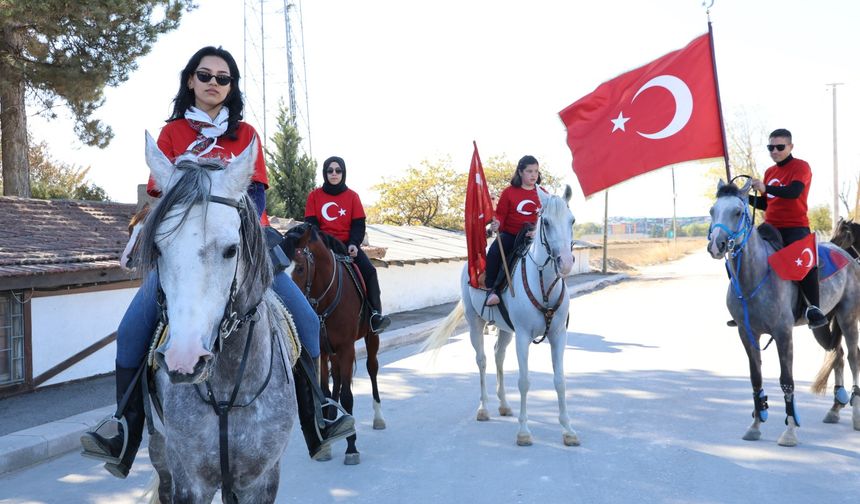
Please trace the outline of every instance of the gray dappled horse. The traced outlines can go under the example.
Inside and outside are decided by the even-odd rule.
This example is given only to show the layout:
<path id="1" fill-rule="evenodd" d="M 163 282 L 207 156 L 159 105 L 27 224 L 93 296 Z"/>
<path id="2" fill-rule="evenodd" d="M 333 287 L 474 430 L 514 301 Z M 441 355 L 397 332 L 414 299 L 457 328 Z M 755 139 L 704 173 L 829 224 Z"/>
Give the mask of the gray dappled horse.
<path id="1" fill-rule="evenodd" d="M 483 335 L 485 326 L 493 320 L 498 329 L 498 339 L 495 346 L 497 392 L 500 402 L 499 411 L 502 416 L 511 416 L 512 411 L 506 400 L 503 372 L 503 364 L 507 346 L 516 332 L 516 347 L 519 370 L 520 411 L 517 444 L 523 446 L 532 445 L 532 435 L 527 425 L 528 418 L 526 404 L 529 389 L 528 366 L 529 345 L 545 337 L 550 342 L 555 385 L 559 409 L 559 421 L 563 430 L 563 443 L 568 446 L 579 446 L 579 438 L 571 427 L 566 404 L 566 389 L 563 361 L 566 342 L 569 296 L 563 279 L 573 267 L 572 244 L 572 232 L 574 218 L 568 206 L 572 193 L 571 188 L 567 185 L 563 199 L 538 190 L 542 208 L 536 226 L 536 236 L 524 257 L 511 270 L 511 284 L 501 295 L 502 301 L 507 308 L 513 327 L 507 325 L 496 307 L 484 307 L 486 291 L 469 286 L 468 266 L 464 265 L 460 280 L 461 286 L 461 301 L 434 332 L 429 336 L 426 348 L 439 348 L 446 342 L 464 315 L 470 327 L 470 336 L 480 374 L 481 394 L 477 420 L 482 421 L 489 420 L 487 405 L 488 399 L 485 380 L 486 364 Z"/>
<path id="2" fill-rule="evenodd" d="M 741 188 L 720 180 L 717 187 L 716 201 L 710 211 L 712 223 L 709 237 L 708 250 L 714 259 L 725 259 L 730 278 L 730 284 L 727 294 L 727 306 L 738 327 L 740 338 L 748 356 L 754 404 L 753 421 L 742 439 L 757 440 L 761 437 L 760 424 L 767 420 L 767 399 L 762 384 L 760 335 L 770 334 L 776 344 L 780 362 L 780 384 L 784 395 L 786 414 L 786 429 L 778 439 L 778 445 L 795 446 L 797 442 L 796 429 L 800 424 L 795 402 L 794 385 L 792 370 L 793 354 L 792 331 L 794 326 L 807 323 L 802 316 L 796 319 L 793 310 L 798 301 L 799 289 L 794 282 L 783 280 L 770 270 L 768 258 L 776 249 L 762 237 L 753 225 L 748 200 L 751 180 Z M 848 340 L 857 341 L 857 324 L 860 313 L 860 267 L 852 261 L 848 266 L 836 272 L 820 284 L 820 308 L 837 322 Z M 834 244 L 822 243 L 826 247 L 839 250 Z"/>
<path id="3" fill-rule="evenodd" d="M 835 348 L 827 353 L 824 364 L 814 380 L 811 388 L 814 393 L 824 394 L 827 384 L 830 372 L 834 373 L 834 401 L 833 405 L 824 418 L 824 423 L 838 423 L 840 410 L 848 404 L 852 405 L 852 422 L 854 430 L 860 430 L 860 387 L 858 383 L 858 375 L 860 375 L 860 349 L 858 345 L 857 333 L 844 333 L 845 345 L 853 380 L 853 388 L 850 397 L 844 386 L 844 360 L 846 353 L 842 348 L 839 339 L 842 335 L 841 327 L 837 326 L 831 329 L 835 337 Z M 855 262 L 860 261 L 860 224 L 847 220 L 840 219 L 831 237 L 832 242 L 848 252 Z"/>
<path id="4" fill-rule="evenodd" d="M 161 502 L 210 502 L 220 486 L 223 502 L 273 503 L 279 486 L 279 461 L 288 441 L 297 411 L 291 367 L 298 354 L 296 340 L 286 336 L 287 329 L 294 331 L 290 317 L 271 289 L 272 273 L 257 214 L 246 192 L 254 168 L 256 141 L 228 165 L 215 161 L 181 161 L 174 167 L 147 133 L 146 161 L 163 196 L 150 213 L 140 237 L 140 266 L 157 269 L 170 334 L 155 350 L 157 398 L 163 412 L 163 423 L 150 435 L 149 454 L 157 473 L 154 484 Z"/>

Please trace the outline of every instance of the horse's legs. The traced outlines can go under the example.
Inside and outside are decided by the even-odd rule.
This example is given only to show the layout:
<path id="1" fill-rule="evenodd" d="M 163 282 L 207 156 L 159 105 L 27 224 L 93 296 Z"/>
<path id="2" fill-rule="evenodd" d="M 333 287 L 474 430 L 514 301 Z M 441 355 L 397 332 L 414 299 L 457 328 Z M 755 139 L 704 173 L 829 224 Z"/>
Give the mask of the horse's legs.
<path id="1" fill-rule="evenodd" d="M 368 331 L 365 337 L 365 343 L 367 355 L 366 360 L 366 366 L 371 383 L 372 389 L 374 415 L 373 424 L 373 429 L 380 430 L 387 428 L 381 409 L 381 402 L 378 388 L 377 377 L 379 367 L 378 354 L 380 343 L 380 339 L 378 334 Z"/>
<path id="2" fill-rule="evenodd" d="M 517 436 L 517 444 L 520 446 L 530 446 L 532 443 L 532 436 L 527 424 L 528 419 L 527 410 L 527 396 L 530 386 L 528 368 L 528 359 L 530 340 L 526 332 L 521 331 L 515 328 L 516 336 L 515 340 L 519 371 L 518 383 L 520 394 L 519 430 Z"/>
<path id="3" fill-rule="evenodd" d="M 767 421 L 767 397 L 764 392 L 762 386 L 761 357 L 761 350 L 752 346 L 744 328 L 739 325 L 738 330 L 740 338 L 748 357 L 750 374 L 750 379 L 753 391 L 754 409 L 752 415 L 753 421 L 743 436 L 743 440 L 759 440 L 761 436 L 760 426 L 762 422 Z M 754 334 L 753 338 L 758 342 L 760 337 Z"/>
<path id="4" fill-rule="evenodd" d="M 833 359 L 834 391 L 834 400 L 833 404 L 826 414 L 823 420 L 824 423 L 838 423 L 840 418 L 840 411 L 848 402 L 848 394 L 844 387 L 844 352 L 840 343 L 833 351 L 835 355 Z M 827 359 L 832 357 L 828 354 Z"/>
<path id="5" fill-rule="evenodd" d="M 351 415 L 353 414 L 354 404 L 354 397 L 351 389 L 353 364 L 355 360 L 355 356 L 353 342 L 351 341 L 338 350 L 338 354 L 337 367 L 335 371 L 335 385 L 334 390 L 337 400 L 346 411 Z M 347 448 L 344 463 L 346 465 L 356 465 L 360 463 L 360 455 L 356 447 L 356 434 L 352 434 L 346 438 L 347 442 Z"/>
<path id="6" fill-rule="evenodd" d="M 483 320 L 475 314 L 470 314 L 468 320 L 470 331 L 470 340 L 475 353 L 476 364 L 479 370 L 480 400 L 476 416 L 477 421 L 486 421 L 490 419 L 487 405 L 488 401 L 488 397 L 486 385 L 486 357 L 484 347 L 484 331 L 487 326 Z"/>
<path id="7" fill-rule="evenodd" d="M 860 383 L 858 383 L 858 378 L 860 374 L 860 348 L 858 348 L 858 332 L 856 320 L 853 324 L 850 324 L 850 330 L 844 331 L 845 341 L 849 366 L 851 370 L 853 382 L 853 389 L 849 401 L 852 406 L 852 420 L 854 430 L 860 430 Z"/>
<path id="8" fill-rule="evenodd" d="M 565 340 L 566 332 L 564 327 L 549 337 L 554 378 L 554 385 L 556 390 L 559 410 L 559 415 L 558 420 L 563 429 L 563 441 L 566 446 L 578 446 L 580 443 L 577 434 L 571 427 L 570 422 L 570 418 L 567 411 L 566 396 L 566 386 L 564 370 L 564 362 Z"/>
<path id="9" fill-rule="evenodd" d="M 793 358 L 793 350 L 792 329 L 788 328 L 787 330 L 780 332 L 775 331 L 774 337 L 778 351 L 781 371 L 780 376 L 780 382 L 781 388 L 784 394 L 786 413 L 786 429 L 777 441 L 780 446 L 796 446 L 798 442 L 797 437 L 796 430 L 799 425 L 799 418 L 796 409 L 794 389 L 794 384 L 792 372 Z"/>
<path id="10" fill-rule="evenodd" d="M 277 461 L 269 470 L 259 476 L 252 487 L 244 488 L 240 491 L 236 491 L 239 502 L 258 503 L 274 503 L 278 492 L 280 473 L 280 465 Z"/>
<path id="11" fill-rule="evenodd" d="M 504 383 L 504 361 L 506 354 L 506 348 L 510 343 L 513 336 L 512 332 L 499 330 L 497 339 L 495 345 L 495 358 L 497 381 L 497 395 L 500 401 L 499 410 L 500 415 L 505 416 L 512 416 L 512 411 L 506 399 L 506 395 Z"/>

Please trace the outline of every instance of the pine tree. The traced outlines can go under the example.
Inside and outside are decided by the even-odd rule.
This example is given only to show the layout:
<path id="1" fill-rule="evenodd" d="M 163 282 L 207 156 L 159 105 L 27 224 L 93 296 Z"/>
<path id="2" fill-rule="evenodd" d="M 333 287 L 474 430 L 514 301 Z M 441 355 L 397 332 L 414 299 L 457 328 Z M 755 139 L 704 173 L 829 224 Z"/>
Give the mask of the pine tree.
<path id="1" fill-rule="evenodd" d="M 270 186 L 267 196 L 267 211 L 271 215 L 303 220 L 307 195 L 313 190 L 316 170 L 316 163 L 306 154 L 299 155 L 299 148 L 302 140 L 295 125 L 285 106 L 281 103 L 277 120 L 277 130 L 269 142 L 273 149 L 266 149 L 267 164 Z"/>
<path id="2" fill-rule="evenodd" d="M 113 136 L 112 129 L 91 116 L 102 105 L 104 88 L 124 82 L 136 67 L 135 60 L 148 52 L 159 35 L 177 27 L 183 12 L 193 9 L 193 0 L 76 0 L 0 0 L 0 143 L 2 150 L 3 191 L 5 195 L 30 196 L 27 135 L 26 106 L 30 102 L 52 118 L 56 104 L 66 105 L 75 119 L 75 132 L 86 145 L 105 148 Z"/>

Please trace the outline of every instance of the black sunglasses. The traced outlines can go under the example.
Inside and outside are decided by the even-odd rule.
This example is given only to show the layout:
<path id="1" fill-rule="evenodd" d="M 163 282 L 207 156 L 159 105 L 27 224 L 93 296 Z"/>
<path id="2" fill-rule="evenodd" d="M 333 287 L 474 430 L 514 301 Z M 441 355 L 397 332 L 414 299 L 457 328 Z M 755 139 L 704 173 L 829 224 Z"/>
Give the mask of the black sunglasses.
<path id="1" fill-rule="evenodd" d="M 327 169 L 326 170 L 326 174 L 330 174 L 334 173 L 339 174 L 343 173 L 341 168 L 329 168 Z"/>
<path id="2" fill-rule="evenodd" d="M 768 151 L 771 152 L 775 149 L 780 152 L 784 151 L 786 147 L 786 144 L 778 144 L 774 145 L 770 144 L 766 146 Z"/>
<path id="3" fill-rule="evenodd" d="M 225 75 L 213 75 L 207 72 L 201 71 L 196 71 L 195 74 L 198 80 L 203 83 L 208 83 L 214 76 L 216 83 L 220 86 L 225 86 L 231 83 L 233 79 L 231 76 Z"/>

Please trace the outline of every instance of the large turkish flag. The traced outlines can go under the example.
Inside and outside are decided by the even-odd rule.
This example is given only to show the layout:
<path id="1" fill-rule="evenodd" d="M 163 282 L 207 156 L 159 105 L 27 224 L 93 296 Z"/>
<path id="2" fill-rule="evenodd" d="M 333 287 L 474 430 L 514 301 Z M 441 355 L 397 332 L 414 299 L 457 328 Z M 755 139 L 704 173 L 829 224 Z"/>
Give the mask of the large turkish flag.
<path id="1" fill-rule="evenodd" d="M 724 155 L 714 69 L 709 34 L 704 34 L 682 49 L 670 53 L 644 66 L 628 72 L 602 84 L 591 93 L 558 113 L 567 129 L 567 141 L 573 156 L 573 169 L 578 178 L 584 195 L 588 196 L 633 177 L 672 164 L 693 160 L 720 157 Z"/>

